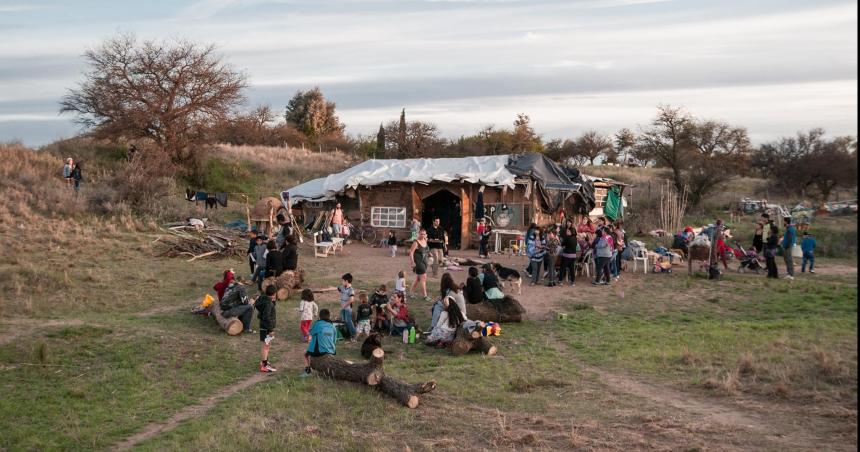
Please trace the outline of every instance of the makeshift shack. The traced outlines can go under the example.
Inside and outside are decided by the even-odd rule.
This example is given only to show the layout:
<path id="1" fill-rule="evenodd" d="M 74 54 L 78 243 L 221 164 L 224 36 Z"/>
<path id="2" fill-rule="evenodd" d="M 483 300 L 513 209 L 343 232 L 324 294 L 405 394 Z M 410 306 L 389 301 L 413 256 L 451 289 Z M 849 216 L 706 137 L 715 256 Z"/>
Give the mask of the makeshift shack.
<path id="1" fill-rule="evenodd" d="M 591 183 L 593 188 L 595 204 L 594 208 L 588 214 L 591 218 L 595 218 L 604 216 L 613 222 L 624 217 L 624 211 L 628 206 L 627 199 L 624 195 L 625 188 L 633 186 L 608 178 L 583 175 L 583 179 Z"/>
<path id="2" fill-rule="evenodd" d="M 563 210 L 568 217 L 584 215 L 593 209 L 594 203 L 590 185 L 577 175 L 573 177 L 551 160 L 540 154 L 520 154 L 456 158 L 385 160 L 368 160 L 342 172 L 306 182 L 281 192 L 282 201 L 301 211 L 307 227 L 313 228 L 339 201 L 347 218 L 357 226 L 361 218 L 383 235 L 392 230 L 399 239 L 409 239 L 412 218 L 418 219 L 425 228 L 437 216 L 448 233 L 450 247 L 465 249 L 476 243 L 475 223 L 482 214 L 496 229 L 524 231 L 531 222 L 544 225 L 558 221 Z"/>

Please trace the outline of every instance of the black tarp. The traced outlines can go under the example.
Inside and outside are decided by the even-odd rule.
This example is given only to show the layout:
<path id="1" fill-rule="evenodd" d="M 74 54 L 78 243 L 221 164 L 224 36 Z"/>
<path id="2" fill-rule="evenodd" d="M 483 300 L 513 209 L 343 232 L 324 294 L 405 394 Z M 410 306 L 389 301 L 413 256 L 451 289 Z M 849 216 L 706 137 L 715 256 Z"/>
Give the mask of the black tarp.
<path id="1" fill-rule="evenodd" d="M 557 211 L 566 199 L 572 196 L 578 196 L 581 202 L 574 203 L 579 214 L 586 214 L 594 208 L 595 204 L 593 189 L 590 183 L 583 180 L 577 170 L 573 169 L 574 173 L 570 173 L 550 159 L 543 155 L 535 153 L 528 153 L 511 156 L 506 167 L 509 171 L 518 176 L 531 178 L 535 183 L 535 192 L 540 195 L 542 206 L 546 211 L 552 213 Z"/>

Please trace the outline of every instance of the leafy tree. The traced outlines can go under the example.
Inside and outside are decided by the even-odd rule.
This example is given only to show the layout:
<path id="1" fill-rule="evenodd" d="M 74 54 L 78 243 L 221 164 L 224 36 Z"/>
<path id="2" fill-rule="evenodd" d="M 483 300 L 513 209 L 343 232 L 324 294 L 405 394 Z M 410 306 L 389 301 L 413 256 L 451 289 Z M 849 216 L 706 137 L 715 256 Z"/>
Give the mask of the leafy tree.
<path id="1" fill-rule="evenodd" d="M 286 107 L 285 120 L 306 135 L 312 142 L 316 143 L 324 137 L 343 138 L 344 125 L 340 121 L 335 112 L 336 103 L 327 101 L 318 86 L 308 91 L 299 91 L 291 98 Z"/>
<path id="2" fill-rule="evenodd" d="M 380 123 L 379 131 L 378 131 L 376 139 L 376 145 L 374 157 L 381 156 L 385 154 L 385 148 L 386 144 L 385 135 L 385 130 L 382 123 Z"/>
<path id="3" fill-rule="evenodd" d="M 200 45 L 184 40 L 138 42 L 134 35 L 126 34 L 105 41 L 101 46 L 85 52 L 84 57 L 87 67 L 83 81 L 60 100 L 60 112 L 76 114 L 78 123 L 92 130 L 94 136 L 113 140 L 124 138 L 150 139 L 157 145 L 153 148 L 166 153 L 172 162 L 193 173 L 200 169 L 201 143 L 208 141 L 207 129 L 225 118 L 229 111 L 243 100 L 243 91 L 247 85 L 245 76 L 223 62 L 211 45 Z"/>
<path id="4" fill-rule="evenodd" d="M 598 158 L 605 155 L 612 150 L 612 143 L 610 139 L 596 131 L 591 130 L 584 133 L 573 142 L 573 155 L 588 161 L 590 165 L 594 165 L 594 161 Z"/>
<path id="5" fill-rule="evenodd" d="M 511 151 L 515 153 L 536 152 L 543 152 L 543 145 L 541 139 L 534 131 L 530 124 L 530 117 L 524 113 L 519 113 L 513 123 L 514 127 L 512 137 L 512 142 Z"/>
<path id="6" fill-rule="evenodd" d="M 620 163 L 626 166 L 630 164 L 630 157 L 631 151 L 636 147 L 636 135 L 629 129 L 623 128 L 617 132 L 614 137 L 614 151 L 620 159 Z"/>

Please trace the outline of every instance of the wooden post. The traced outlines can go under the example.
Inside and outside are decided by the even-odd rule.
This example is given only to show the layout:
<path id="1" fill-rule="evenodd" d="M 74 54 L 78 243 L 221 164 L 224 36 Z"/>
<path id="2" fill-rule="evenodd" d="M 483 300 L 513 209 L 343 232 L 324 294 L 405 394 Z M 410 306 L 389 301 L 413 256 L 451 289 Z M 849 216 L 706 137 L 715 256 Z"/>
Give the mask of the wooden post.
<path id="1" fill-rule="evenodd" d="M 247 230 L 248 232 L 252 229 L 250 217 L 250 210 L 248 196 L 245 194 L 241 195 L 245 202 L 246 214 L 247 226 Z"/>

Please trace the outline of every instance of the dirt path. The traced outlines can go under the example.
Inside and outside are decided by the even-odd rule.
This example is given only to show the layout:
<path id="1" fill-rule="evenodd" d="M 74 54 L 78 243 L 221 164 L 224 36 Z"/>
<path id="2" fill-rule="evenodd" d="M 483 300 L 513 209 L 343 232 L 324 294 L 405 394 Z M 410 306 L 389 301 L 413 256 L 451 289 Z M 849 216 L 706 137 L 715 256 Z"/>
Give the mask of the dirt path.
<path id="1" fill-rule="evenodd" d="M 139 444 L 176 428 L 183 422 L 203 416 L 220 402 L 243 390 L 251 387 L 268 379 L 277 378 L 279 373 L 272 374 L 256 373 L 231 385 L 223 387 L 212 394 L 202 399 L 197 403 L 183 408 L 164 421 L 152 423 L 146 426 L 140 431 L 127 438 L 114 446 L 114 450 L 122 451 L 129 450 Z M 284 355 L 283 367 L 279 372 L 290 372 L 294 369 L 302 366 L 303 347 L 290 347 L 288 353 Z"/>

